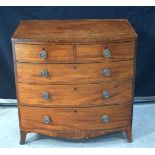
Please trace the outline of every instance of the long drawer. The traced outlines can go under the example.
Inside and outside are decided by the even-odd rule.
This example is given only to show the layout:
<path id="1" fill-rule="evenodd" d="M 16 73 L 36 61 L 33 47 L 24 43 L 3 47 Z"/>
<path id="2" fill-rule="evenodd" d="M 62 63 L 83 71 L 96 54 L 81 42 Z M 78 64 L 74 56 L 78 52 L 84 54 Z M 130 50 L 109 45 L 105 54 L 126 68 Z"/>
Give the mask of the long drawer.
<path id="1" fill-rule="evenodd" d="M 61 130 L 65 131 L 70 130 L 70 131 L 83 130 L 91 130 L 110 129 L 122 127 L 126 127 L 130 125 L 131 121 L 130 117 L 131 113 L 131 105 L 127 104 L 126 105 L 122 105 L 108 106 L 103 107 L 83 108 L 44 108 L 36 107 L 20 106 L 21 126 L 24 130 L 28 130 L 32 131 L 36 129 L 45 130 Z"/>
<path id="2" fill-rule="evenodd" d="M 124 81 L 120 82 L 104 83 L 98 84 L 94 84 L 72 85 L 40 85 L 36 84 L 18 83 L 19 96 L 20 104 L 33 106 L 50 107 L 80 107 L 95 106 L 99 106 L 117 104 L 123 104 L 130 103 L 132 99 L 132 81 Z"/>
<path id="3" fill-rule="evenodd" d="M 39 64 L 21 63 L 17 63 L 17 72 L 18 82 L 36 83 L 43 84 L 67 84 L 96 83 L 106 82 L 117 81 L 121 81 L 125 79 L 132 79 L 133 77 L 133 63 L 132 59 L 127 61 L 111 62 L 102 63 L 98 63 L 78 64 Z"/>

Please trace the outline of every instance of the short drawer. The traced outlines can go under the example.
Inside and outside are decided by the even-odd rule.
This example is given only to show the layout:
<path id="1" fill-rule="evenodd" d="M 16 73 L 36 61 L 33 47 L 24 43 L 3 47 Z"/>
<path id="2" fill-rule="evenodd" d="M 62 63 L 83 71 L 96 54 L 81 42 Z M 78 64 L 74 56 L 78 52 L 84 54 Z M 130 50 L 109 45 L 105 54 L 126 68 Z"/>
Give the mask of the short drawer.
<path id="1" fill-rule="evenodd" d="M 101 62 L 110 60 L 114 61 L 115 60 L 127 60 L 132 59 L 134 58 L 134 54 L 135 44 L 134 42 L 119 42 L 117 43 L 109 43 L 99 44 L 81 45 L 77 45 L 76 47 L 77 53 L 76 60 L 80 62 L 87 61 L 97 62 Z"/>
<path id="2" fill-rule="evenodd" d="M 132 97 L 132 81 L 123 81 L 121 82 L 104 83 L 98 84 L 94 84 L 72 85 L 40 85 L 36 84 L 18 83 L 18 87 L 20 104 L 25 105 L 35 106 L 48 107 L 78 107 L 99 106 L 107 105 L 120 104 L 124 104 L 131 103 Z"/>
<path id="3" fill-rule="evenodd" d="M 100 63 L 76 64 L 35 64 L 21 63 L 17 63 L 17 70 L 18 82 L 36 83 L 43 84 L 67 84 L 96 83 L 112 81 L 118 81 L 128 79 L 132 79 L 133 77 L 133 61 L 129 60 L 131 61 L 125 61 Z"/>
<path id="4" fill-rule="evenodd" d="M 43 131 L 46 130 L 60 130 L 66 131 L 68 130 L 72 131 L 83 130 L 93 130 L 106 129 L 110 129 L 129 126 L 131 122 L 131 106 L 132 105 L 128 104 L 127 105 L 123 105 L 107 106 L 103 107 L 83 108 L 44 108 L 36 107 L 20 106 L 21 126 L 21 128 L 25 130 L 29 130 L 33 132 L 33 129 L 39 129 Z"/>
<path id="5" fill-rule="evenodd" d="M 39 62 L 43 63 L 52 62 L 73 62 L 74 57 L 73 54 L 73 46 L 71 45 L 63 45 L 45 44 L 15 44 L 15 47 L 16 61 L 23 62 Z"/>

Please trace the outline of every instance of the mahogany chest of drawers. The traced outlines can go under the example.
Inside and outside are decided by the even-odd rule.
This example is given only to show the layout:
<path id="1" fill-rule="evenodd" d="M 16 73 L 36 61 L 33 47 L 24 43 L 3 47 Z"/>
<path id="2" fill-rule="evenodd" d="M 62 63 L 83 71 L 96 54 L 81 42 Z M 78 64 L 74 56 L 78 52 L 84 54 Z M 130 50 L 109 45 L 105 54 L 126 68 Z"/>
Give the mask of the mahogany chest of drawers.
<path id="1" fill-rule="evenodd" d="M 12 38 L 12 42 L 14 59 L 14 64 L 18 105 L 21 138 L 19 143 L 24 144 L 27 132 L 34 132 L 51 136 L 57 137 L 77 139 L 88 138 L 99 136 L 109 132 L 120 131 L 125 131 L 129 142 L 133 141 L 131 137 L 132 125 L 132 103 L 134 90 L 135 48 L 137 35 L 127 20 L 95 20 L 45 20 L 23 21 L 20 23 Z"/>

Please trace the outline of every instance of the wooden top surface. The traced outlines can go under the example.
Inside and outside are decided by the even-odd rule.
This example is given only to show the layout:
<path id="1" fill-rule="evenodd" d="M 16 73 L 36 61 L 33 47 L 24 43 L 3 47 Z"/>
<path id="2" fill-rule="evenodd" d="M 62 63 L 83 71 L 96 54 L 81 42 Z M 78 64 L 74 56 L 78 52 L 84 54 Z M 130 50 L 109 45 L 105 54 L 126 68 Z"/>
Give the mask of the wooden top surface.
<path id="1" fill-rule="evenodd" d="M 12 40 L 12 41 L 19 42 L 51 42 L 55 43 L 60 42 L 64 43 L 71 42 L 71 43 L 78 42 L 99 42 L 125 40 L 129 40 L 134 38 L 137 37 L 137 36 L 134 30 L 127 20 L 119 19 L 109 20 L 89 19 L 87 20 L 33 20 L 21 21 L 17 29 L 13 35 Z"/>

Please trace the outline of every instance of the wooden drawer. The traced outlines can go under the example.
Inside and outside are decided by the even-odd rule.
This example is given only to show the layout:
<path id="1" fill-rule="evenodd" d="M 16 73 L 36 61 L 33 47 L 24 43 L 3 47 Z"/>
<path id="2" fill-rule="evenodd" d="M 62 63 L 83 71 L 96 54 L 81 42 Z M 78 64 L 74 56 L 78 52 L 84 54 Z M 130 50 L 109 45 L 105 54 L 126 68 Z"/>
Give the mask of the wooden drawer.
<path id="1" fill-rule="evenodd" d="M 33 106 L 52 107 L 76 107 L 99 106 L 117 104 L 123 104 L 130 103 L 132 99 L 132 81 L 124 81 L 120 82 L 104 83 L 98 84 L 76 85 L 42 85 L 34 84 L 18 83 L 19 96 L 20 104 Z"/>
<path id="2" fill-rule="evenodd" d="M 96 62 L 100 62 L 112 60 L 127 60 L 132 59 L 134 58 L 134 54 L 135 44 L 134 42 L 121 42 L 119 43 L 111 43 L 99 44 L 81 45 L 77 45 L 76 47 L 77 49 L 76 60 L 80 62 L 89 61 Z"/>
<path id="3" fill-rule="evenodd" d="M 38 83 L 41 84 L 70 84 L 93 83 L 106 82 L 116 80 L 121 81 L 125 79 L 132 79 L 133 77 L 133 61 L 129 60 L 131 61 L 125 61 L 113 62 L 109 63 L 109 62 L 105 63 L 79 64 L 35 64 L 21 63 L 17 63 L 17 70 L 18 82 Z M 104 75 L 103 72 L 104 71 L 108 69 L 109 72 L 110 70 L 110 75 L 108 76 Z M 43 76 L 39 75 L 43 73 L 44 75 L 48 74 L 47 77 L 41 77 Z"/>
<path id="4" fill-rule="evenodd" d="M 103 107 L 83 108 L 44 108 L 36 107 L 20 106 L 21 120 L 21 127 L 25 129 L 25 130 L 29 130 L 33 132 L 33 129 L 39 129 L 43 131 L 46 130 L 52 131 L 53 130 L 61 130 L 65 131 L 70 130 L 70 131 L 85 130 L 93 130 L 106 129 L 110 129 L 122 127 L 129 126 L 131 122 L 130 115 L 131 117 L 131 105 L 127 104 L 126 105 L 122 105 L 108 106 Z"/>
<path id="5" fill-rule="evenodd" d="M 71 45 L 62 45 L 44 44 L 39 45 L 31 44 L 15 44 L 15 47 L 16 61 L 23 62 L 47 62 L 73 62 L 74 57 L 73 56 L 73 46 Z"/>

